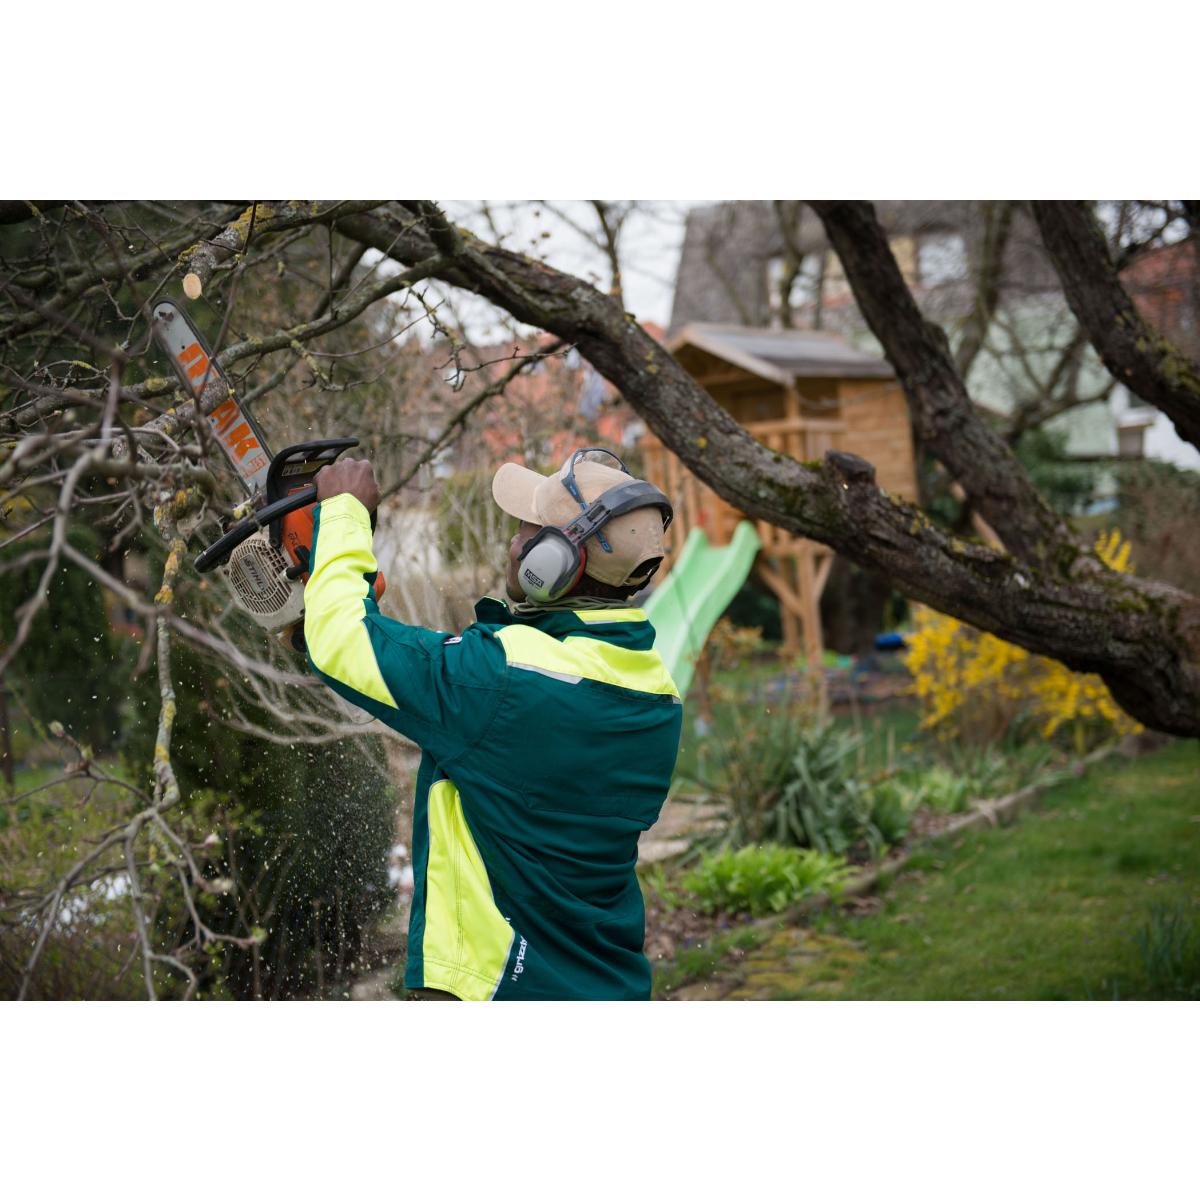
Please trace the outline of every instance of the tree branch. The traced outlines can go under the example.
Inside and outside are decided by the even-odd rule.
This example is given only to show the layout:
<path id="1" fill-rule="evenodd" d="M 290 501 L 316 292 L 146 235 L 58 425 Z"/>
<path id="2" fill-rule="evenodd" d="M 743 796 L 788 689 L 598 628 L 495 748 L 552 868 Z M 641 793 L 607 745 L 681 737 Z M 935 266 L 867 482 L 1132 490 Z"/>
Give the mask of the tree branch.
<path id="1" fill-rule="evenodd" d="M 1200 366 L 1177 349 L 1140 315 L 1114 267 L 1104 235 L 1088 205 L 1083 201 L 1032 202 L 1032 210 L 1070 306 L 1109 371 L 1123 385 L 1170 417 L 1180 436 L 1200 448 Z"/>
<path id="2" fill-rule="evenodd" d="M 193 300 L 199 297 L 218 266 L 245 249 L 252 231 L 260 236 L 308 225 L 331 222 L 340 215 L 368 211 L 379 206 L 380 201 L 344 201 L 322 208 L 318 202 L 308 201 L 256 202 L 217 235 L 198 244 L 187 259 L 184 286 L 186 294 Z"/>
<path id="3" fill-rule="evenodd" d="M 434 205 L 412 204 L 401 214 L 388 208 L 347 220 L 347 233 L 405 262 L 421 261 L 438 251 L 447 263 L 438 276 L 481 295 L 523 322 L 544 329 L 575 346 L 623 395 L 689 469 L 741 512 L 831 546 L 860 565 L 885 573 L 908 595 L 1028 649 L 1104 676 L 1119 702 L 1147 725 L 1193 736 L 1200 734 L 1200 600 L 1168 586 L 1114 573 L 1076 542 L 1032 487 L 1007 446 L 974 415 L 948 356 L 944 335 L 923 321 L 907 293 L 880 301 L 901 300 L 902 330 L 917 337 L 918 348 L 898 353 L 903 370 L 925 406 L 937 406 L 928 423 L 961 473 L 991 501 L 986 516 L 1011 548 L 1029 547 L 1014 556 L 950 536 L 932 525 L 919 510 L 880 491 L 871 465 L 851 454 L 829 453 L 822 464 L 802 464 L 767 450 L 721 409 L 615 301 L 577 278 L 478 239 L 467 230 L 453 228 Z M 1004 499 L 1027 508 L 1013 516 L 1004 512 Z M 935 357 L 931 366 L 919 354 L 927 347 Z M 890 270 L 900 275 L 888 250 Z"/>
<path id="4" fill-rule="evenodd" d="M 965 381 L 976 358 L 985 344 L 987 333 L 998 304 L 1004 259 L 1011 227 L 1015 204 L 1010 201 L 988 201 L 981 204 L 984 226 L 984 230 L 976 276 L 976 289 L 972 308 L 963 325 L 959 344 L 955 352 L 955 366 L 961 379 Z"/>
<path id="5" fill-rule="evenodd" d="M 1010 448 L 978 415 L 952 360 L 943 329 L 923 317 L 907 286 L 871 204 L 859 201 L 812 201 L 842 264 L 864 318 L 883 347 L 903 389 L 921 441 L 961 483 L 982 516 L 995 529 L 1009 549 L 1033 565 L 1052 561 L 1061 546 L 1076 544 L 1074 535 L 1036 490 Z"/>

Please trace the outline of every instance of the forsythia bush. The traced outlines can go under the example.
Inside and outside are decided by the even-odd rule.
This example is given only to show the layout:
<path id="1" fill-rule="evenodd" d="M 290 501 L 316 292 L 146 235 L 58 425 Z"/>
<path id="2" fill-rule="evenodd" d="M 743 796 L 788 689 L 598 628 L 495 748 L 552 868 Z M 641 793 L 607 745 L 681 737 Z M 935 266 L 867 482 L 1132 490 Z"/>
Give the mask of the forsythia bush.
<path id="1" fill-rule="evenodd" d="M 1115 704 L 1100 676 L 1076 673 L 1054 660 L 1040 657 L 932 610 L 917 607 L 907 664 L 914 679 L 914 690 L 924 710 L 922 727 L 962 740 L 995 740 L 1023 718 L 1033 719 L 1039 736 L 1049 739 L 1062 731 L 1069 732 L 1075 749 L 1081 753 L 1091 742 L 1136 731 L 1142 728 Z M 1115 571 L 1128 572 L 1130 546 L 1116 531 L 1098 536 L 1095 548 L 1102 560 Z"/>

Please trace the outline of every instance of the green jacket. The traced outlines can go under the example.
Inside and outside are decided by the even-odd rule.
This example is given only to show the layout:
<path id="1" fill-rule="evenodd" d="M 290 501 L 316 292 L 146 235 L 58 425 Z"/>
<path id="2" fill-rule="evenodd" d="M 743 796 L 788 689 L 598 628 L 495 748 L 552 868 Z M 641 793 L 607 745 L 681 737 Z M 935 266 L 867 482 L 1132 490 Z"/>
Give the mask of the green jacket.
<path id="1" fill-rule="evenodd" d="M 305 592 L 305 631 L 311 668 L 334 690 L 422 746 L 412 838 L 414 885 L 405 986 L 442 989 L 465 999 L 648 999 L 651 971 L 644 954 L 644 905 L 635 872 L 639 834 L 655 822 L 666 795 L 678 749 L 683 709 L 675 686 L 654 646 L 654 629 L 638 608 L 515 613 L 490 597 L 476 605 L 477 621 L 455 637 L 382 617 L 372 591 L 376 570 L 368 513 L 356 498 L 341 494 L 315 506 L 312 570 Z"/>

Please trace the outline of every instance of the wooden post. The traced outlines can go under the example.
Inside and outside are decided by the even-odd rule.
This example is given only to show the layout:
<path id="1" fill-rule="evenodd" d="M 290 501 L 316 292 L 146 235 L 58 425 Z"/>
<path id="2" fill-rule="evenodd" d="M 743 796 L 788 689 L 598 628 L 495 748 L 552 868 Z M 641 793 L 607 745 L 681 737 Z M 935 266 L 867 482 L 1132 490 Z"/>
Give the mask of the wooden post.
<path id="1" fill-rule="evenodd" d="M 793 381 L 784 391 L 784 407 L 785 417 L 792 425 L 781 438 L 784 453 L 797 461 L 803 461 L 806 456 L 804 445 L 805 440 L 800 421 L 800 398 Z"/>
<path id="2" fill-rule="evenodd" d="M 785 417 L 789 420 L 798 420 L 800 416 L 800 399 L 793 380 L 784 390 L 784 409 Z"/>
<path id="3" fill-rule="evenodd" d="M 800 600 L 805 614 L 803 620 L 804 651 L 808 670 L 808 680 L 819 714 L 824 718 L 827 708 L 827 698 L 823 662 L 823 640 L 819 609 L 819 598 L 814 569 L 815 547 L 810 541 L 805 540 L 800 543 L 797 564 Z"/>
<path id="4" fill-rule="evenodd" d="M 690 529 L 688 525 L 688 515 L 685 511 L 680 514 L 681 519 L 672 522 L 672 544 L 666 557 L 668 569 L 673 566 L 682 550 Z M 680 504 L 679 485 L 680 461 L 671 451 L 666 451 L 665 456 L 666 477 L 664 491 L 673 504 Z"/>
<path id="5" fill-rule="evenodd" d="M 784 649 L 788 655 L 795 656 L 801 649 L 802 622 L 798 620 L 794 607 L 786 602 L 784 589 L 791 592 L 790 579 L 791 556 L 785 556 L 776 560 L 782 577 L 783 589 L 776 589 L 781 603 L 781 620 Z"/>
<path id="6" fill-rule="evenodd" d="M 802 646 L 801 635 L 804 622 L 804 611 L 796 588 L 793 581 L 793 555 L 786 551 L 777 555 L 760 554 L 758 573 L 779 600 L 784 649 L 787 654 L 798 654 Z"/>

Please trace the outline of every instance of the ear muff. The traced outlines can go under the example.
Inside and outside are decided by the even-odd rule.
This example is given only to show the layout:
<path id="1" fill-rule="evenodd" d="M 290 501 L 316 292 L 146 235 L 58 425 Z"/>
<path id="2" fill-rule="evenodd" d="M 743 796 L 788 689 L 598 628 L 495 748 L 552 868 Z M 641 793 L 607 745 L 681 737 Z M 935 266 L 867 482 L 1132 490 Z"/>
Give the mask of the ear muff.
<path id="1" fill-rule="evenodd" d="M 557 527 L 545 527 L 526 544 L 519 559 L 518 579 L 522 589 L 529 599 L 538 603 L 550 603 L 559 599 L 573 588 L 582 576 L 586 566 L 586 552 L 574 543 Z"/>
<path id="2" fill-rule="evenodd" d="M 546 526 L 526 544 L 519 559 L 518 578 L 522 589 L 531 601 L 545 604 L 558 600 L 577 584 L 586 569 L 586 552 L 583 547 L 587 539 L 597 534 L 613 518 L 642 507 L 656 507 L 662 512 L 664 531 L 670 524 L 674 513 L 669 499 L 654 486 L 644 481 L 630 480 L 607 490 L 585 507 L 571 523 L 562 527 Z"/>

